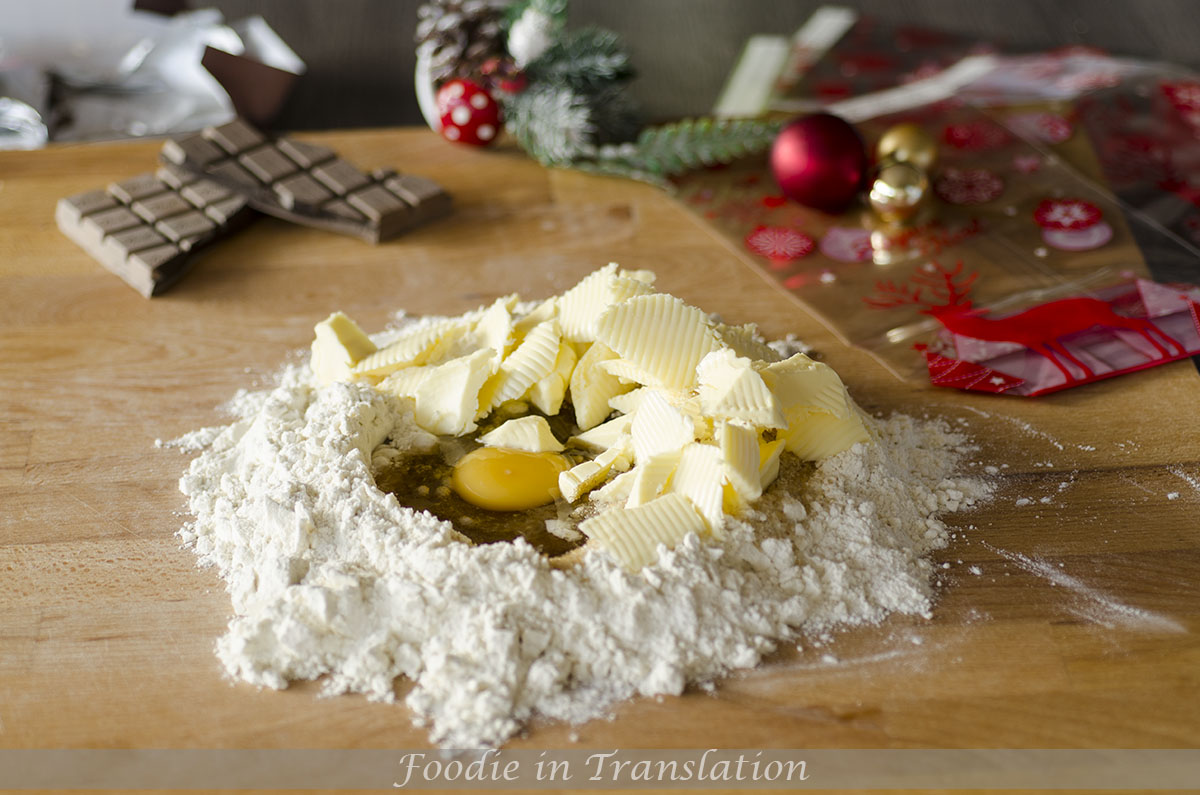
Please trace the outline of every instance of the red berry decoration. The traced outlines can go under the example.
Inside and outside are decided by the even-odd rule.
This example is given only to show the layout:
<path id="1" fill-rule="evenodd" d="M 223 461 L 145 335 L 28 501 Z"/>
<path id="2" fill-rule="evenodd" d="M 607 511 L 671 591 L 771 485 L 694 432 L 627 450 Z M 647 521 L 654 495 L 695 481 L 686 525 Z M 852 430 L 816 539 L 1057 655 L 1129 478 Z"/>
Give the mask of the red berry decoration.
<path id="1" fill-rule="evenodd" d="M 441 133 L 448 141 L 483 146 L 491 144 L 498 134 L 500 121 L 500 107 L 490 94 L 477 84 L 469 80 L 455 79 L 443 84 L 437 94 L 437 105 L 442 128 Z"/>
<path id="2" fill-rule="evenodd" d="M 822 113 L 796 119 L 783 128 L 774 142 L 771 154 L 772 171 L 783 193 L 800 204 L 831 213 L 840 213 L 851 204 L 862 187 L 868 169 L 868 159 L 863 141 L 854 128 L 839 117 Z"/>

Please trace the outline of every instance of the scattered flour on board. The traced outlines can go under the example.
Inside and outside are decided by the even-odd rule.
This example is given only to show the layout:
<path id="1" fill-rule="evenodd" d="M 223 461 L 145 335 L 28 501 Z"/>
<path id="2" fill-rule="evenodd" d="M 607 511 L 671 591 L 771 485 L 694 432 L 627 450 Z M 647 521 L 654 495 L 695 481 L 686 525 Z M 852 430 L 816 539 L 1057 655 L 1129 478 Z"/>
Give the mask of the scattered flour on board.
<path id="1" fill-rule="evenodd" d="M 1200 480 L 1195 476 L 1188 473 L 1181 467 L 1172 467 L 1167 471 L 1182 480 L 1196 492 L 1200 492 Z M 1174 499 L 1169 497 L 1169 499 Z"/>
<path id="2" fill-rule="evenodd" d="M 1169 617 L 1125 604 L 1095 589 L 1047 561 L 996 547 L 985 541 L 984 546 L 1032 575 L 1043 578 L 1053 585 L 1070 591 L 1075 597 L 1074 603 L 1067 608 L 1072 614 L 1110 629 L 1120 625 L 1144 628 L 1165 632 L 1182 633 L 1187 631 L 1185 627 Z"/>
<path id="3" fill-rule="evenodd" d="M 892 612 L 929 617 L 933 598 L 931 552 L 947 545 L 949 532 L 938 516 L 970 508 L 990 496 L 988 483 L 959 473 L 971 447 L 966 437 L 941 421 L 923 421 L 900 415 L 873 423 L 874 444 L 860 444 L 815 466 L 794 463 L 720 542 L 701 543 L 694 535 L 639 574 L 628 574 L 600 551 L 592 551 L 574 568 L 558 570 L 524 541 L 473 546 L 447 522 L 405 507 L 375 487 L 372 462 L 431 447 L 435 439 L 414 425 L 410 403 L 359 384 L 314 385 L 306 364 L 290 364 L 274 389 L 240 393 L 228 407 L 237 419 L 226 427 L 199 430 L 171 444 L 200 452 L 179 483 L 195 518 L 179 532 L 203 564 L 215 566 L 230 592 L 234 615 L 216 651 L 231 677 L 280 689 L 290 681 L 323 678 L 325 693 L 360 692 L 375 700 L 394 701 L 400 676 L 413 682 L 405 701 L 436 743 L 453 748 L 501 744 L 536 715 L 575 723 L 601 716 L 623 698 L 669 694 L 757 662 L 779 644 L 842 625 L 876 622 Z"/>

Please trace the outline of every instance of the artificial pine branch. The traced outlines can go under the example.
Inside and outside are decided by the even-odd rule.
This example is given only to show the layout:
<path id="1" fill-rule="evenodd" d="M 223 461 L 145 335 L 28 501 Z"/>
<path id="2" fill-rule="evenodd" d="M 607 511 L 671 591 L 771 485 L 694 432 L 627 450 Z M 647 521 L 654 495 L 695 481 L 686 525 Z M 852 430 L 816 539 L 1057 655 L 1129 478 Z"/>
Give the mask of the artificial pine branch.
<path id="1" fill-rule="evenodd" d="M 634 70 L 615 33 L 597 29 L 560 33 L 549 47 L 524 68 L 530 87 L 505 99 L 506 127 L 525 151 L 544 165 L 575 168 L 595 173 L 623 176 L 662 185 L 667 178 L 693 169 L 729 162 L 769 148 L 784 122 L 752 119 L 727 120 L 699 119 L 646 128 L 631 142 L 638 126 L 636 110 L 626 88 Z M 518 0 L 509 9 L 511 21 L 527 11 L 536 11 L 560 22 L 565 20 L 566 0 Z"/>
<path id="2" fill-rule="evenodd" d="M 639 109 L 623 82 L 602 87 L 586 95 L 594 127 L 593 143 L 599 146 L 627 142 L 633 139 L 642 127 L 642 120 Z"/>
<path id="3" fill-rule="evenodd" d="M 584 97 L 563 86 L 535 85 L 509 99 L 505 107 L 506 126 L 523 150 L 546 166 L 569 166 L 578 159 L 594 157 L 596 149 L 594 139 L 595 129 L 591 111 Z"/>
<path id="4" fill-rule="evenodd" d="M 602 165 L 604 172 L 612 174 L 624 173 L 630 177 L 646 181 L 644 175 L 651 174 L 656 182 L 691 170 L 729 162 L 768 149 L 787 120 L 737 119 L 719 119 L 703 118 L 645 128 L 635 142 L 601 147 L 597 151 L 594 165 Z"/>
<path id="5" fill-rule="evenodd" d="M 565 85 L 580 93 L 591 93 L 618 81 L 623 82 L 633 77 L 634 72 L 627 53 L 621 48 L 619 38 L 613 31 L 591 28 L 566 33 L 526 69 L 530 83 L 545 83 L 551 85 Z"/>
<path id="6" fill-rule="evenodd" d="M 506 127 L 526 152 L 545 165 L 569 166 L 579 160 L 595 158 L 597 146 L 629 140 L 636 134 L 640 123 L 636 109 L 625 85 L 632 73 L 627 55 L 620 49 L 618 37 L 611 32 L 590 29 L 563 36 L 526 68 L 530 88 L 505 100 Z"/>
<path id="7" fill-rule="evenodd" d="M 528 10 L 532 10 L 560 23 L 565 25 L 567 12 L 568 0 L 515 0 L 506 7 L 504 14 L 504 27 L 508 28 Z"/>

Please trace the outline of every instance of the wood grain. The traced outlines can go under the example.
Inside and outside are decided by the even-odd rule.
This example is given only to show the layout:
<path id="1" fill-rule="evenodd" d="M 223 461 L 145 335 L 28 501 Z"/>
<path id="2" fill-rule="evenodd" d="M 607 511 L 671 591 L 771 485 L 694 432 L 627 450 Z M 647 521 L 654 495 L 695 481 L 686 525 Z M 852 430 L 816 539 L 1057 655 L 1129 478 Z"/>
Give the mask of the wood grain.
<path id="1" fill-rule="evenodd" d="M 224 681 L 211 648 L 229 616 L 229 602 L 214 571 L 200 570 L 174 537 L 185 504 L 175 485 L 188 459 L 153 443 L 224 419 L 217 407 L 238 389 L 262 384 L 279 365 L 308 344 L 313 324 L 338 307 L 375 329 L 394 311 L 461 312 L 509 292 L 547 296 L 608 261 L 659 271 L 661 287 L 734 322 L 757 321 L 770 336 L 794 332 L 815 345 L 869 410 L 936 415 L 960 424 L 979 441 L 976 467 L 997 466 L 998 496 L 990 506 L 955 518 L 955 538 L 940 554 L 942 593 L 931 621 L 903 618 L 781 651 L 760 669 L 734 675 L 712 692 L 633 701 L 576 730 L 583 746 L 659 747 L 1194 747 L 1200 740 L 1196 696 L 1200 682 L 1200 542 L 1195 529 L 1200 497 L 1200 376 L 1183 362 L 1036 400 L 995 398 L 900 383 L 862 352 L 842 346 L 789 297 L 771 287 L 694 218 L 653 188 L 540 168 L 512 152 L 455 148 L 428 132 L 387 130 L 312 136 L 365 165 L 387 165 L 428 175 L 446 185 L 459 203 L 455 216 L 380 247 L 265 219 L 211 252 L 173 292 L 149 302 L 134 293 L 55 231 L 51 211 L 57 198 L 144 170 L 155 159 L 155 143 L 61 147 L 34 153 L 0 153 L 0 708 L 0 745 L 7 747 L 330 747 L 409 748 L 428 744 L 403 706 L 372 704 L 357 696 L 318 700 L 314 684 L 274 693 Z M 514 747 L 570 747 L 571 727 L 538 723 Z"/>

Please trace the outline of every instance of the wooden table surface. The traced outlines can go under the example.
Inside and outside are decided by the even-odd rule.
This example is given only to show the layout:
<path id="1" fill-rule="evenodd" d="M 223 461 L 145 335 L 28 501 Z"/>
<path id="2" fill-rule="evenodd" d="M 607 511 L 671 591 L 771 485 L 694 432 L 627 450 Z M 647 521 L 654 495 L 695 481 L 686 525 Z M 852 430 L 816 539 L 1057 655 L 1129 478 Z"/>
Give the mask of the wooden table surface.
<path id="1" fill-rule="evenodd" d="M 212 648 L 229 617 L 230 603 L 214 570 L 200 570 L 174 534 L 186 517 L 177 484 L 188 458 L 153 442 L 225 420 L 217 407 L 240 388 L 264 384 L 281 363 L 309 344 L 313 324 L 338 308 L 377 330 L 394 310 L 457 314 L 513 290 L 531 298 L 556 293 L 607 261 L 658 271 L 660 288 L 736 323 L 756 320 L 767 335 L 799 334 L 835 366 L 867 409 L 937 415 L 962 424 L 979 442 L 978 462 L 1000 468 L 996 500 L 978 511 L 953 517 L 955 539 L 939 556 L 944 584 L 932 621 L 901 618 L 844 633 L 824 647 L 789 650 L 705 693 L 620 704 L 614 719 L 578 727 L 578 746 L 663 747 L 1194 747 L 1200 744 L 1200 376 L 1189 361 L 1035 400 L 981 396 L 898 382 L 865 354 L 844 346 L 668 197 L 647 186 L 539 168 L 516 153 L 454 146 L 425 131 L 382 131 L 312 135 L 362 165 L 388 165 L 434 177 L 457 197 L 457 214 L 380 247 L 266 218 L 215 249 L 167 296 L 145 301 L 58 233 L 53 221 L 54 201 L 151 168 L 155 142 L 59 147 L 33 153 L 0 153 L 0 747 L 409 748 L 428 745 L 402 705 L 373 704 L 358 696 L 318 699 L 312 683 L 275 693 L 225 681 Z M 572 747 L 570 726 L 539 723 L 513 747 Z"/>

